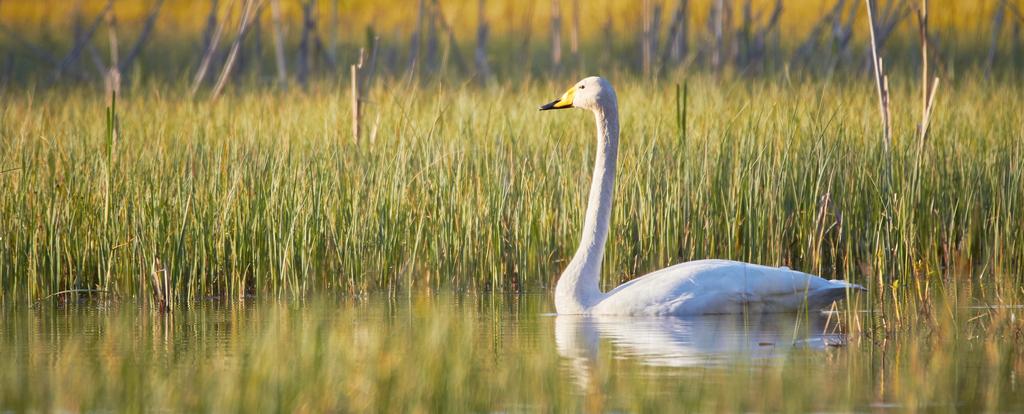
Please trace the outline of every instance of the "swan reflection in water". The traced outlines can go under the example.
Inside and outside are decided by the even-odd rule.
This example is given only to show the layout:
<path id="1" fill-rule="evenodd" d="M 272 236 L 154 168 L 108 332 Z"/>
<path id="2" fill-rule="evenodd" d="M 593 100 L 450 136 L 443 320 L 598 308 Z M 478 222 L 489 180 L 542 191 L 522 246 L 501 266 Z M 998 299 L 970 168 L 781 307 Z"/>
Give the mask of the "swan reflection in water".
<path id="1" fill-rule="evenodd" d="M 847 337 L 836 329 L 837 319 L 835 314 L 830 322 L 828 314 L 816 313 L 809 314 L 746 314 L 681 317 L 639 317 L 559 315 L 555 317 L 555 337 L 558 353 L 569 361 L 576 378 L 584 388 L 589 381 L 591 366 L 596 364 L 600 343 L 610 344 L 612 353 L 616 358 L 631 359 L 646 365 L 670 367 L 705 367 L 740 361 L 767 363 L 778 361 L 793 349 L 823 349 L 845 345 Z"/>

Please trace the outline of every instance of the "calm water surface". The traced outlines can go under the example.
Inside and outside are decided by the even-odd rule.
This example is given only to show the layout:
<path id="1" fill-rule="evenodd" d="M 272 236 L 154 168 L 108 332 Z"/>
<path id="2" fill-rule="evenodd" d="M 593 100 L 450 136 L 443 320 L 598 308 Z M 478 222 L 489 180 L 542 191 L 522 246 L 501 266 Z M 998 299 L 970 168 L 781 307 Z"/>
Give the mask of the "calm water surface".
<path id="1" fill-rule="evenodd" d="M 5 309 L 0 327 L 0 411 L 44 410 L 295 411 L 642 411 L 676 409 L 719 410 L 956 410 L 977 409 L 1013 410 L 1022 408 L 1018 375 L 1024 365 L 1013 336 L 997 339 L 992 325 L 973 328 L 968 317 L 959 328 L 883 340 L 843 332 L 850 315 L 748 315 L 677 318 L 582 317 L 554 316 L 548 296 L 472 296 L 444 294 L 406 298 L 330 299 L 205 303 L 163 314 L 132 303 L 45 304 Z"/>

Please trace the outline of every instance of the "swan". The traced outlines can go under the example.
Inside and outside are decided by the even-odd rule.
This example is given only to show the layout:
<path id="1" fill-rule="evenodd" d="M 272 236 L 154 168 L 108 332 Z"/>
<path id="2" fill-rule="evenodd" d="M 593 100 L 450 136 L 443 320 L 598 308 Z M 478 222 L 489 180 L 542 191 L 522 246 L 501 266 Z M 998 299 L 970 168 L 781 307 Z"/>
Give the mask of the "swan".
<path id="1" fill-rule="evenodd" d="M 773 267 L 727 260 L 699 260 L 678 264 L 637 278 L 606 292 L 600 291 L 599 282 L 604 250 L 609 231 L 619 138 L 619 117 L 616 93 L 609 81 L 593 75 L 578 82 L 557 99 L 538 108 L 544 110 L 579 108 L 591 111 L 595 116 L 597 135 L 597 153 L 580 244 L 575 254 L 558 279 L 555 290 L 555 306 L 557 314 L 599 315 L 674 316 L 709 314 L 792 312 L 803 309 L 821 310 L 844 298 L 849 290 L 866 290 L 861 286 L 838 280 L 828 280 L 784 267 Z"/>

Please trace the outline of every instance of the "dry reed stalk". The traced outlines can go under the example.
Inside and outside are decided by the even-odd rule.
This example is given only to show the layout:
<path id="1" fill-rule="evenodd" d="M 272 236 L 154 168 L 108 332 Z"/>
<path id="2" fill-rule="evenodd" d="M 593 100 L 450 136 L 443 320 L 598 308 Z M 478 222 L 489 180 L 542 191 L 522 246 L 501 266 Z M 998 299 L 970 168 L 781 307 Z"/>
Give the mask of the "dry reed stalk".
<path id="1" fill-rule="evenodd" d="M 313 12 L 314 0 L 307 0 L 302 4 L 303 23 L 300 44 L 299 42 L 296 66 L 297 80 L 304 89 L 307 85 L 311 55 L 309 51 L 310 47 L 311 34 L 315 27 L 315 22 Z"/>
<path id="2" fill-rule="evenodd" d="M 1000 0 L 999 5 L 994 13 L 989 48 L 985 65 L 985 77 L 987 78 L 991 75 L 991 71 L 995 60 L 998 44 L 998 38 L 1002 28 L 1007 7 L 1007 0 Z"/>
<path id="3" fill-rule="evenodd" d="M 361 104 L 362 102 L 362 94 L 360 78 L 360 72 L 364 65 L 365 49 L 361 48 L 359 55 L 358 63 L 350 66 L 351 88 L 352 122 L 352 133 L 353 141 L 358 145 L 360 137 L 360 119 L 362 112 Z"/>
<path id="4" fill-rule="evenodd" d="M 768 34 L 777 27 L 783 8 L 782 0 L 776 0 L 771 12 L 763 24 L 755 28 L 755 23 L 761 20 L 762 12 L 755 15 L 752 14 L 752 10 L 751 2 L 748 0 L 744 5 L 743 43 L 744 42 L 742 54 L 736 56 L 742 70 L 755 62 L 759 62 L 764 58 Z"/>
<path id="5" fill-rule="evenodd" d="M 117 34 L 117 20 L 115 12 L 113 8 L 110 8 L 106 16 L 106 20 L 108 25 L 108 37 L 110 52 L 110 56 L 111 66 L 114 67 L 118 66 L 119 56 L 119 40 Z"/>
<path id="6" fill-rule="evenodd" d="M 845 23 L 843 23 L 841 11 L 834 16 L 833 29 L 833 35 L 834 41 L 837 46 L 839 59 L 849 61 L 851 53 L 850 47 L 853 34 L 853 28 L 857 14 L 858 7 L 855 1 L 851 1 L 850 8 Z"/>
<path id="7" fill-rule="evenodd" d="M 688 0 L 680 0 L 669 26 L 668 35 L 666 39 L 666 46 L 661 61 L 663 71 L 668 62 L 677 63 L 687 54 L 688 38 L 687 12 L 688 6 Z"/>
<path id="8" fill-rule="evenodd" d="M 903 19 L 909 16 L 910 10 L 906 0 L 888 0 L 884 9 L 878 10 L 881 12 L 876 16 L 877 20 L 875 24 L 879 25 L 876 29 L 877 44 L 881 47 L 885 43 L 896 27 Z"/>
<path id="9" fill-rule="evenodd" d="M 722 65 L 722 58 L 724 43 L 724 13 L 726 5 L 723 0 L 716 0 L 712 7 L 711 14 L 711 21 L 714 37 L 714 45 L 712 51 L 712 65 L 716 71 L 720 70 Z"/>
<path id="10" fill-rule="evenodd" d="M 210 8 L 206 18 L 206 23 L 202 35 L 203 40 L 201 49 L 199 50 L 200 54 L 204 53 L 208 48 L 213 38 L 214 31 L 217 26 L 218 21 L 217 16 L 219 0 L 210 0 Z"/>
<path id="11" fill-rule="evenodd" d="M 225 17 L 218 20 L 210 41 L 204 52 L 199 66 L 193 80 L 192 86 L 190 89 L 190 96 L 194 97 L 203 81 L 207 73 L 214 54 L 217 48 L 224 26 L 224 22 L 228 19 L 226 14 Z M 229 11 L 235 0 L 232 0 L 226 8 L 226 13 L 230 12 Z"/>
<path id="12" fill-rule="evenodd" d="M 141 52 L 151 34 L 157 18 L 158 17 L 165 0 L 157 0 L 150 11 L 144 24 L 143 29 L 128 53 L 118 66 L 118 70 L 122 73 L 126 72 Z"/>
<path id="13" fill-rule="evenodd" d="M 90 42 L 86 46 L 85 50 L 89 55 L 91 61 L 101 81 L 105 78 L 107 72 L 107 68 L 94 45 Z M 82 0 L 76 0 L 69 15 L 73 22 L 72 29 L 74 39 L 79 39 L 83 34 L 81 7 Z"/>
<path id="14" fill-rule="evenodd" d="M 271 0 L 272 10 L 272 21 L 274 40 L 275 59 L 277 70 L 278 83 L 283 88 L 287 88 L 287 71 L 281 20 L 281 13 L 279 0 Z"/>
<path id="15" fill-rule="evenodd" d="M 881 57 L 879 60 L 879 69 L 883 74 L 883 94 L 885 98 L 883 102 L 884 110 L 884 119 L 886 142 L 886 146 L 887 150 L 891 150 L 892 142 L 892 134 L 891 130 L 892 126 L 891 119 L 891 103 L 890 98 L 891 96 L 888 76 L 884 74 L 884 65 Z"/>
<path id="16" fill-rule="evenodd" d="M 826 222 L 828 215 L 832 210 L 832 198 L 831 194 L 834 176 L 830 174 L 825 192 L 819 199 L 819 206 L 814 225 L 815 232 L 814 237 L 808 238 L 808 243 L 807 250 L 810 254 L 810 258 L 812 269 L 818 274 L 823 273 L 822 264 L 823 266 L 822 254 L 825 236 L 835 225 L 834 221 L 830 227 Z"/>
<path id="17" fill-rule="evenodd" d="M 107 74 L 107 68 L 94 45 L 90 44 L 85 48 L 90 57 L 92 63 L 97 72 L 100 79 L 104 80 Z"/>
<path id="18" fill-rule="evenodd" d="M 662 5 L 659 3 L 654 5 L 653 9 L 651 11 L 648 29 L 647 44 L 647 60 L 646 64 L 647 70 L 646 72 L 648 76 L 653 75 L 656 68 L 655 63 L 656 57 L 656 53 L 659 48 L 659 36 L 661 25 Z"/>
<path id="19" fill-rule="evenodd" d="M 485 13 L 485 0 L 478 0 L 478 25 L 476 39 L 476 47 L 474 53 L 474 60 L 478 77 L 481 83 L 486 83 L 490 79 L 491 73 L 490 67 L 487 60 L 486 50 L 489 31 L 489 26 L 486 20 Z"/>
<path id="20" fill-rule="evenodd" d="M 438 38 L 438 24 L 437 20 L 439 7 L 438 0 L 431 0 L 427 14 L 426 48 L 424 58 L 424 67 L 429 73 L 437 70 L 439 65 L 438 60 L 439 41 Z"/>
<path id="21" fill-rule="evenodd" d="M 742 70 L 746 67 L 750 54 L 750 50 L 752 42 L 752 29 L 754 18 L 753 16 L 751 0 L 744 0 L 741 9 L 742 17 L 738 35 L 740 43 L 740 47 L 736 56 L 736 67 Z"/>
<path id="22" fill-rule="evenodd" d="M 642 72 L 645 76 L 649 76 L 650 72 L 650 58 L 651 52 L 650 48 L 651 44 L 650 40 L 651 34 L 651 11 L 650 0 L 643 0 L 641 8 L 641 26 L 642 30 L 641 37 L 641 66 Z"/>
<path id="23" fill-rule="evenodd" d="M 163 264 L 159 258 L 155 258 L 150 274 L 152 279 L 153 290 L 152 292 L 154 301 L 155 301 L 159 312 L 164 313 L 173 310 L 175 301 L 171 294 L 172 286 L 169 275 L 168 269 Z"/>
<path id="24" fill-rule="evenodd" d="M 409 61 L 406 75 L 408 80 L 411 80 L 417 69 L 419 58 L 419 52 L 425 16 L 425 0 L 419 0 L 418 2 L 417 23 L 416 28 L 412 35 L 410 40 Z"/>
<path id="25" fill-rule="evenodd" d="M 90 26 L 76 41 L 70 52 L 59 62 L 55 71 L 55 76 L 58 77 L 65 73 L 76 60 L 92 39 L 99 27 L 113 7 L 113 0 L 108 0 L 104 9 L 99 13 Z"/>
<path id="26" fill-rule="evenodd" d="M 237 58 L 241 44 L 248 31 L 249 24 L 253 20 L 251 16 L 259 14 L 258 10 L 262 8 L 263 2 L 262 0 L 254 7 L 254 0 L 246 0 L 244 9 L 240 20 L 238 33 L 232 44 L 224 66 L 222 69 L 218 80 L 211 96 L 211 101 L 216 101 L 222 92 L 231 73 Z"/>
<path id="27" fill-rule="evenodd" d="M 883 62 L 878 56 L 877 52 L 875 26 L 871 2 L 871 0 L 865 0 L 868 16 L 868 22 L 870 31 L 871 51 L 874 73 L 879 100 L 879 106 L 883 127 L 883 140 L 887 153 L 891 145 L 890 117 L 888 79 L 884 73 Z"/>
<path id="28" fill-rule="evenodd" d="M 834 23 L 841 14 L 845 0 L 837 0 L 833 8 L 814 24 L 805 40 L 797 47 L 794 53 L 794 60 L 809 60 L 813 52 L 817 47 L 821 38 L 828 28 L 830 21 Z"/>
<path id="29" fill-rule="evenodd" d="M 922 116 L 919 128 L 920 139 L 919 146 L 919 156 L 926 138 L 931 115 L 934 103 L 934 96 L 939 82 L 939 78 L 935 76 L 934 81 L 929 82 L 929 69 L 928 65 L 929 59 L 928 55 L 929 45 L 927 19 L 927 12 L 928 0 L 921 0 L 921 6 L 918 11 L 919 30 L 922 55 L 922 73 L 921 104 Z"/>
<path id="30" fill-rule="evenodd" d="M 361 82 L 363 89 L 367 89 L 372 88 L 375 76 L 377 65 L 378 55 L 380 44 L 380 37 L 377 35 L 373 35 L 372 42 L 369 46 L 370 48 L 370 55 L 368 73 L 366 74 Z"/>
<path id="31" fill-rule="evenodd" d="M 313 32 L 313 43 L 318 51 L 320 51 L 325 63 L 326 63 L 329 70 L 333 72 L 336 68 L 336 62 L 334 58 L 327 48 L 324 44 L 318 32 L 315 29 Z"/>
<path id="32" fill-rule="evenodd" d="M 316 4 L 316 0 L 308 0 L 302 5 L 303 15 L 303 29 L 301 36 L 297 58 L 297 78 L 301 86 L 305 87 L 307 86 L 313 60 L 313 54 L 310 49 L 313 48 L 320 52 L 328 66 L 332 71 L 336 69 L 336 62 L 333 55 L 324 44 L 317 30 Z"/>
<path id="33" fill-rule="evenodd" d="M 117 19 L 113 8 L 109 8 L 107 16 L 109 48 L 110 50 L 110 65 L 106 72 L 104 80 L 106 96 L 120 95 L 121 74 L 119 70 L 119 40 L 117 34 Z"/>
<path id="34" fill-rule="evenodd" d="M 238 73 L 244 73 L 250 67 L 254 68 L 256 78 L 262 78 L 263 66 L 262 62 L 263 50 L 263 34 L 262 13 L 263 9 L 254 18 L 252 22 L 252 44 L 248 47 L 243 46 L 239 56 Z"/>
<path id="35" fill-rule="evenodd" d="M 1024 16 L 1018 13 L 1017 15 L 1018 19 L 1014 21 L 1012 29 L 1011 48 L 1011 58 L 1014 63 L 1018 62 L 1018 57 L 1020 53 L 1021 47 L 1021 24 L 1024 23 Z"/>
<path id="36" fill-rule="evenodd" d="M 449 25 L 442 12 L 440 7 L 438 6 L 434 8 L 435 19 L 447 36 L 448 44 L 444 54 L 444 61 L 446 66 L 449 55 L 455 63 L 457 71 L 461 74 L 464 74 L 468 72 L 467 66 L 459 50 L 457 39 L 456 39 L 453 28 Z"/>

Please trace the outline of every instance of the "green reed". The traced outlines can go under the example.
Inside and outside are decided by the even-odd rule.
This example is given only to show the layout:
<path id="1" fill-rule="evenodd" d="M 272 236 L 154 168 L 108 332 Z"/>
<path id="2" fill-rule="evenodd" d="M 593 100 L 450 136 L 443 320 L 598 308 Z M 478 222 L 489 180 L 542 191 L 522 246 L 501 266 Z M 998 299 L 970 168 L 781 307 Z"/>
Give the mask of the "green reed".
<path id="1" fill-rule="evenodd" d="M 190 100 L 176 87 L 141 83 L 116 104 L 116 143 L 107 132 L 106 99 L 84 88 L 12 94 L 0 111 L 0 297 L 4 301 L 37 300 L 65 290 L 102 291 L 109 297 L 154 298 L 157 290 L 173 304 L 208 297 L 297 296 L 324 291 L 346 293 L 450 288 L 461 291 L 537 292 L 551 287 L 576 246 L 594 154 L 592 117 L 581 112 L 538 113 L 535 107 L 573 81 L 479 86 L 380 82 L 371 92 L 364 126 L 375 139 L 351 140 L 347 89 L 323 83 L 305 92 L 276 93 L 260 89 L 228 95 L 214 104 Z M 872 308 L 899 305 L 886 319 L 927 310 L 934 296 L 992 303 L 1019 298 L 1024 233 L 1020 211 L 1024 202 L 1024 113 L 1018 84 L 962 80 L 950 83 L 939 96 L 928 141 L 918 150 L 913 85 L 894 85 L 894 148 L 884 153 L 869 81 L 835 78 L 794 84 L 763 80 L 722 80 L 698 76 L 687 81 L 686 140 L 679 140 L 676 81 L 649 83 L 615 77 L 622 113 L 622 136 L 613 225 L 604 271 L 605 287 L 676 262 L 713 257 L 782 265 L 871 287 L 863 302 Z M 882 172 L 891 159 L 891 179 Z"/>

